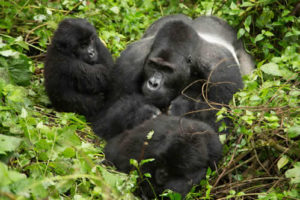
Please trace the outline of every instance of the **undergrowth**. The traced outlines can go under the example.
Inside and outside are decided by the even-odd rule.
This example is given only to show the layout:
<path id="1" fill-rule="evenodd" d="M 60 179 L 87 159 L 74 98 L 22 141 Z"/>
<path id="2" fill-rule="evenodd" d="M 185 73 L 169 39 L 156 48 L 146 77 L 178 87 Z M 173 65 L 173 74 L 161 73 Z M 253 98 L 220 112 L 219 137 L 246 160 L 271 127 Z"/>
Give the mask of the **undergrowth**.
<path id="1" fill-rule="evenodd" d="M 105 143 L 94 135 L 83 117 L 72 113 L 58 113 L 51 108 L 43 86 L 43 59 L 48 45 L 59 21 L 67 17 L 80 17 L 88 19 L 96 28 L 101 38 L 116 58 L 127 44 L 140 38 L 144 31 L 152 22 L 165 15 L 180 13 L 193 17 L 208 14 L 220 16 L 236 29 L 248 51 L 255 59 L 257 69 L 249 76 L 244 77 L 245 88 L 236 94 L 228 109 L 224 108 L 218 113 L 218 119 L 229 116 L 235 124 L 231 127 L 222 126 L 221 130 L 227 128 L 231 133 L 224 139 L 224 157 L 215 172 L 208 171 L 206 180 L 204 180 L 188 194 L 187 199 L 300 199 L 300 96 L 299 83 L 300 61 L 299 37 L 300 18 L 293 15 L 297 0 L 283 1 L 267 0 L 221 1 L 199 0 L 178 1 L 124 0 L 75 1 L 66 0 L 54 1 L 20 0 L 12 1 L 0 0 L 0 166 L 0 199 L 136 199 L 132 192 L 135 188 L 138 175 L 136 171 L 130 175 L 119 173 L 103 164 L 105 157 L 102 151 Z M 173 199 L 181 199 L 177 194 L 166 192 Z"/>

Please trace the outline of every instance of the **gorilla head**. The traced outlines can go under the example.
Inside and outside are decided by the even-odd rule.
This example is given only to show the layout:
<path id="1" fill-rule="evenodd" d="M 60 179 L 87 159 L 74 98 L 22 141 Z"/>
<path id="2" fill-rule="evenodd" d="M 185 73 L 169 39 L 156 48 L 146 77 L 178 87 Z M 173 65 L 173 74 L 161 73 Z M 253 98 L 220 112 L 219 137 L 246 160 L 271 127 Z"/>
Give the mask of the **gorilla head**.
<path id="1" fill-rule="evenodd" d="M 59 26 L 54 35 L 53 42 L 58 50 L 67 55 L 72 55 L 77 58 L 89 64 L 93 64 L 97 63 L 98 59 L 98 55 L 99 53 L 96 45 L 98 38 L 95 28 L 88 22 L 84 19 L 77 18 L 75 19 L 70 18 L 62 21 Z"/>
<path id="2" fill-rule="evenodd" d="M 154 158 L 154 161 L 142 165 L 141 169 L 142 173 L 151 173 L 150 182 L 156 194 L 160 194 L 166 189 L 170 189 L 183 195 L 189 192 L 192 186 L 199 183 L 201 179 L 205 177 L 206 171 L 208 167 L 214 168 L 217 161 L 221 158 L 222 152 L 222 146 L 218 138 L 218 134 L 213 131 L 211 127 L 204 123 L 199 121 L 171 116 L 161 115 L 154 119 L 148 120 L 132 129 L 121 134 L 108 141 L 105 151 L 106 159 L 114 164 L 120 170 L 127 173 L 134 168 L 130 164 L 129 160 L 134 159 L 138 160 L 145 159 Z M 152 189 L 146 180 L 142 180 L 138 192 L 140 195 L 152 198 L 154 197 Z M 153 129 L 154 133 L 151 139 L 147 139 L 147 135 Z"/>
<path id="3" fill-rule="evenodd" d="M 198 43 L 199 38 L 195 30 L 187 24 L 181 21 L 171 21 L 161 28 L 156 35 L 149 54 L 146 59 L 144 65 L 144 82 L 142 88 L 143 93 L 150 102 L 159 107 L 163 107 L 169 104 L 172 99 L 177 96 L 186 84 L 190 81 L 192 64 L 194 64 L 192 59 L 193 51 Z"/>

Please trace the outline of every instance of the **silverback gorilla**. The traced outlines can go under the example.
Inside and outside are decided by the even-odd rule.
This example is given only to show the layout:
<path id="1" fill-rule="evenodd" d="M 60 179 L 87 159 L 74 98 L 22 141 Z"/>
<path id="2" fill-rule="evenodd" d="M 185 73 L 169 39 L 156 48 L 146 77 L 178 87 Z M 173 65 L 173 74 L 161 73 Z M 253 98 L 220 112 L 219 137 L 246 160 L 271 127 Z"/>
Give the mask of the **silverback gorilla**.
<path id="1" fill-rule="evenodd" d="M 142 173 L 151 173 L 150 181 L 156 194 L 160 194 L 166 189 L 170 189 L 184 196 L 189 192 L 193 185 L 200 183 L 200 180 L 204 178 L 208 167 L 215 168 L 217 161 L 221 158 L 222 152 L 222 146 L 219 141 L 218 134 L 214 132 L 212 128 L 206 124 L 196 120 L 189 119 L 172 116 L 161 115 L 154 119 L 145 121 L 144 123 L 109 140 L 105 148 L 106 159 L 114 164 L 119 170 L 127 173 L 134 168 L 130 164 L 130 159 L 135 159 L 139 161 L 142 159 L 154 158 L 154 161 L 142 165 L 141 169 Z M 139 183 L 138 194 L 146 198 L 153 198 L 154 194 L 148 182 L 145 180 Z M 147 139 L 147 135 L 151 130 L 155 130 L 151 139 Z"/>
<path id="2" fill-rule="evenodd" d="M 48 48 L 45 63 L 45 67 L 44 71 L 46 91 L 53 105 L 58 111 L 73 112 L 85 115 L 87 117 L 96 114 L 103 105 L 108 92 L 109 72 L 113 65 L 113 60 L 111 54 L 99 39 L 95 29 L 90 23 L 83 19 L 77 18 L 70 18 L 62 21 L 59 25 L 55 33 L 51 44 Z"/>
<path id="3" fill-rule="evenodd" d="M 241 74 L 246 74 L 251 72 L 253 68 L 253 62 L 250 55 L 245 52 L 242 42 L 236 38 L 236 32 L 225 21 L 213 16 L 203 16 L 193 20 L 184 15 L 171 15 L 160 19 L 153 23 L 146 31 L 142 39 L 131 44 L 122 52 L 120 57 L 116 60 L 116 66 L 113 70 L 112 75 L 113 92 L 111 93 L 108 107 L 121 111 L 123 107 L 133 107 L 130 101 L 119 102 L 125 95 L 128 100 L 130 95 L 141 95 L 144 99 L 143 101 L 147 104 L 153 105 L 163 111 L 167 109 L 169 115 L 181 116 L 192 111 L 201 110 L 201 111 L 186 116 L 193 118 L 198 119 L 207 123 L 217 130 L 220 123 L 215 122 L 216 110 L 222 106 L 229 103 L 232 98 L 233 94 L 243 87 Z M 113 119 L 118 119 L 122 120 L 120 116 L 113 116 L 112 112 L 101 113 L 100 121 L 93 122 L 94 131 L 100 136 L 105 138 L 109 138 L 122 132 L 121 129 L 112 133 L 107 129 L 103 129 L 101 124 L 105 123 L 108 126 L 113 123 Z M 122 127 L 129 127 L 123 124 L 137 124 L 142 122 L 145 118 L 145 113 L 141 115 L 141 120 L 136 120 L 140 114 L 136 115 L 131 113 L 135 118 L 131 120 L 126 118 L 127 121 L 122 121 Z M 121 114 L 123 116 L 127 116 L 126 112 Z M 114 115 L 121 115 L 118 112 Z M 153 109 L 152 113 L 156 113 Z"/>

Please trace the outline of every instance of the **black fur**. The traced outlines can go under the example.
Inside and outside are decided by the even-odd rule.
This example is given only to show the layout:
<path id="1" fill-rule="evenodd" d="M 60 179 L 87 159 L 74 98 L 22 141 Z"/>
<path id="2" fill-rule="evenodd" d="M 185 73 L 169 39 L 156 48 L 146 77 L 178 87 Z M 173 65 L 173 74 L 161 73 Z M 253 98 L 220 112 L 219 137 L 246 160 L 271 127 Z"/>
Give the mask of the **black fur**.
<path id="1" fill-rule="evenodd" d="M 154 118 L 160 114 L 160 110 L 152 105 L 147 104 L 143 96 L 139 95 L 130 95 L 128 96 L 124 96 L 112 104 L 105 110 L 101 112 L 93 123 L 92 122 L 93 127 L 93 131 L 99 136 L 107 140 L 110 139 L 126 130 L 132 129 L 134 127 L 148 119 Z"/>
<path id="2" fill-rule="evenodd" d="M 152 104 L 162 110 L 166 109 L 170 106 L 168 114 L 173 115 L 183 115 L 189 112 L 200 109 L 205 110 L 196 114 L 186 116 L 203 120 L 216 128 L 220 125 L 215 123 L 215 117 L 216 109 L 221 108 L 220 104 L 228 104 L 232 98 L 233 94 L 243 87 L 241 73 L 249 73 L 253 68 L 253 63 L 251 58 L 245 51 L 241 42 L 236 39 L 236 33 L 227 23 L 220 19 L 215 17 L 209 16 L 200 17 L 194 20 L 182 15 L 173 15 L 162 18 L 157 21 L 147 30 L 142 39 L 129 45 L 117 60 L 116 65 L 112 77 L 114 77 L 113 84 L 114 92 L 111 98 L 113 102 L 125 95 L 139 94 L 144 96 L 148 104 Z M 222 45 L 213 42 L 209 42 L 200 35 L 207 34 L 225 42 L 231 47 L 234 53 Z M 187 96 L 181 95 L 181 91 L 189 85 L 193 85 L 186 92 Z M 212 111 L 210 110 L 213 104 Z"/>
<path id="3" fill-rule="evenodd" d="M 101 42 L 94 27 L 90 23 L 83 19 L 76 18 L 72 19 L 70 18 L 62 21 L 59 25 L 52 40 L 52 44 L 48 48 L 45 63 L 45 67 L 44 71 L 46 91 L 53 105 L 58 111 L 73 112 L 85 115 L 87 117 L 94 115 L 102 108 L 108 91 L 108 83 L 110 80 L 109 71 L 113 64 L 112 56 L 105 46 Z"/>
<path id="4" fill-rule="evenodd" d="M 109 140 L 105 149 L 106 159 L 114 164 L 119 170 L 127 173 L 135 168 L 129 164 L 129 160 L 134 159 L 139 160 L 152 158 L 156 159 L 152 162 L 144 164 L 141 168 L 142 173 L 150 172 L 151 176 L 150 181 L 156 193 L 160 194 L 166 189 L 170 189 L 183 195 L 189 192 L 192 186 L 200 183 L 200 179 L 205 178 L 207 167 L 214 169 L 216 164 L 221 157 L 222 153 L 222 146 L 219 141 L 218 134 L 214 132 L 212 128 L 200 121 L 172 116 L 161 115 L 154 119 L 145 121 L 144 123 Z M 144 180 L 139 186 L 138 191 L 139 195 L 151 198 L 155 197 L 147 181 Z M 151 139 L 147 139 L 147 135 L 151 130 L 155 130 Z"/>

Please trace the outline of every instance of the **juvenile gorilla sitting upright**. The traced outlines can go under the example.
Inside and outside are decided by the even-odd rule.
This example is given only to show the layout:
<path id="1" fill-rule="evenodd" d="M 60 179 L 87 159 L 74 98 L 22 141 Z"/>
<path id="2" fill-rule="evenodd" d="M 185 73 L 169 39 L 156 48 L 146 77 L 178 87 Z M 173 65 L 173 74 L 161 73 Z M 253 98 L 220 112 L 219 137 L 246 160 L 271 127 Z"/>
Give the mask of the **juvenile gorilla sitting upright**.
<path id="1" fill-rule="evenodd" d="M 183 195 L 187 194 L 194 184 L 199 184 L 201 179 L 205 178 L 206 172 L 208 167 L 215 168 L 216 164 L 221 157 L 222 153 L 222 146 L 219 141 L 218 134 L 214 132 L 212 128 L 205 123 L 195 120 L 171 116 L 161 115 L 154 119 L 145 121 L 144 123 L 109 140 L 105 149 L 106 159 L 114 164 L 120 170 L 127 173 L 134 168 L 130 163 L 130 159 L 134 159 L 138 160 L 154 158 L 154 161 L 144 164 L 140 169 L 143 173 L 151 173 L 150 181 L 154 191 L 157 195 L 161 193 L 166 189 L 170 189 Z M 154 194 L 148 182 L 145 180 L 139 184 L 138 195 L 153 198 Z M 147 139 L 148 134 L 151 130 L 155 130 L 151 139 Z"/>
<path id="2" fill-rule="evenodd" d="M 204 16 L 193 20 L 183 15 L 173 15 L 162 18 L 151 25 L 144 35 L 142 39 L 129 45 L 118 59 L 112 77 L 116 77 L 113 81 L 114 87 L 114 91 L 111 102 L 113 102 L 125 95 L 134 94 L 140 94 L 144 96 L 147 102 L 163 110 L 169 107 L 169 115 L 182 115 L 188 112 L 199 109 L 205 109 L 196 115 L 191 115 L 191 117 L 199 119 L 208 123 L 217 129 L 217 125 L 215 122 L 215 111 L 210 111 L 210 107 L 214 104 L 213 109 L 220 108 L 220 104 L 228 104 L 232 98 L 233 94 L 243 87 L 241 75 L 251 72 L 253 68 L 253 63 L 251 58 L 245 51 L 241 41 L 236 39 L 236 33 L 227 23 L 220 19 L 212 16 Z M 181 95 L 181 91 L 189 85 L 191 85 L 185 95 Z"/>
<path id="3" fill-rule="evenodd" d="M 103 106 L 105 98 L 107 97 L 109 77 L 109 71 L 113 64 L 112 56 L 105 46 L 101 42 L 94 27 L 90 23 L 83 19 L 77 18 L 62 20 L 52 39 L 52 43 L 48 48 L 45 63 L 45 67 L 44 71 L 46 91 L 53 105 L 58 111 L 73 112 L 85 115 L 87 117 L 91 116 L 97 113 L 99 109 Z"/>

